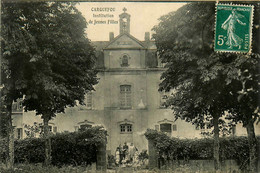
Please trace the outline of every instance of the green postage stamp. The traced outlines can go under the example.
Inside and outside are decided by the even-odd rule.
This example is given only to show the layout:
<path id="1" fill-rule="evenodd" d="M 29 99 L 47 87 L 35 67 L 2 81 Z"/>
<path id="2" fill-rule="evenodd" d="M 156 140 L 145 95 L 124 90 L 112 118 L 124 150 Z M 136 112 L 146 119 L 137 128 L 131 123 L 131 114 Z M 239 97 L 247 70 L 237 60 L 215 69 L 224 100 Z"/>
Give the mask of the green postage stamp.
<path id="1" fill-rule="evenodd" d="M 248 53 L 250 53 L 251 49 L 252 31 L 253 10 L 253 6 L 236 5 L 230 4 L 217 4 L 216 7 L 216 15 L 215 38 L 215 45 L 214 47 L 215 51 L 222 52 Z"/>

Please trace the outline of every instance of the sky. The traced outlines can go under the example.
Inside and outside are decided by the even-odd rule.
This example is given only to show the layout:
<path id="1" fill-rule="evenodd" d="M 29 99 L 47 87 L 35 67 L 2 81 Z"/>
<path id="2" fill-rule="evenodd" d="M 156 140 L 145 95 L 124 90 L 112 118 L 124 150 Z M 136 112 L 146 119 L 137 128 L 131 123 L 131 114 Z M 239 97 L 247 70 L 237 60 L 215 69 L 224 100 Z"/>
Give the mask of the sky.
<path id="1" fill-rule="evenodd" d="M 153 27 L 159 23 L 159 18 L 163 15 L 167 14 L 172 11 L 175 11 L 186 3 L 174 2 L 161 2 L 163 3 L 157 2 L 81 2 L 76 6 L 85 18 L 88 24 L 86 32 L 88 38 L 92 41 L 109 41 L 109 32 L 114 32 L 115 38 L 119 33 L 119 14 L 123 13 L 124 6 L 127 10 L 126 12 L 131 15 L 130 22 L 130 34 L 142 41 L 144 40 L 145 31 L 152 33 L 151 30 Z M 100 17 L 105 14 L 108 17 Z M 90 24 L 90 19 L 94 23 Z M 95 20 L 99 21 L 95 25 Z M 108 25 L 108 20 L 112 21 Z M 98 10 L 107 10 L 105 11 L 96 11 Z M 103 8 L 110 8 L 108 10 Z"/>

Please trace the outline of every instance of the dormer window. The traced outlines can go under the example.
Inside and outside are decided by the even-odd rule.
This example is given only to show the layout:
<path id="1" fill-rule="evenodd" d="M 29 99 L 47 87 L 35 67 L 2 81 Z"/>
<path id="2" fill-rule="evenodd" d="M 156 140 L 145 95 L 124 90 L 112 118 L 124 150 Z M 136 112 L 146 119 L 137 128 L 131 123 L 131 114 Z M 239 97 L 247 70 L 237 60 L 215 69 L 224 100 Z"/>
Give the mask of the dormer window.
<path id="1" fill-rule="evenodd" d="M 121 58 L 121 67 L 125 67 L 129 66 L 129 56 L 127 55 L 123 55 Z"/>

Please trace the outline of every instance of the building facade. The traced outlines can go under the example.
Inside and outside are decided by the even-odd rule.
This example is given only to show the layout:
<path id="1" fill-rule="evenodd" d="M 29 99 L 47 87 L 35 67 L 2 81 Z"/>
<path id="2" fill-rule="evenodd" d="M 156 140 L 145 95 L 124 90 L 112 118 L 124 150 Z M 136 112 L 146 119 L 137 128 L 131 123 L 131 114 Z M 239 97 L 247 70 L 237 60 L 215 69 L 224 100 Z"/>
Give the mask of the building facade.
<path id="1" fill-rule="evenodd" d="M 108 152 L 114 153 L 116 148 L 121 144 L 128 143 L 133 143 L 140 151 L 147 148 L 147 141 L 143 133 L 149 128 L 166 132 L 172 136 L 184 138 L 189 138 L 202 137 L 201 132 L 210 129 L 198 129 L 193 125 L 180 120 L 175 121 L 172 110 L 164 108 L 164 103 L 167 98 L 167 93 L 159 92 L 160 76 L 165 69 L 156 55 L 156 47 L 154 41 L 151 40 L 148 32 L 144 34 L 144 41 L 140 41 L 130 34 L 130 17 L 129 13 L 124 12 L 119 17 L 120 34 L 115 38 L 113 33 L 109 33 L 109 41 L 93 42 L 97 52 L 97 65 L 99 82 L 95 87 L 95 91 L 87 93 L 84 106 L 80 105 L 72 108 L 67 108 L 64 114 L 58 114 L 54 119 L 50 121 L 50 131 L 55 132 L 76 131 L 80 128 L 87 128 L 92 126 L 101 125 L 108 131 L 108 139 L 107 148 Z M 13 114 L 13 123 L 16 128 L 15 135 L 18 139 L 26 137 L 25 130 L 25 125 L 32 125 L 36 122 L 42 122 L 41 116 L 35 116 L 35 112 L 22 112 L 22 105 L 18 102 L 14 104 L 18 111 Z M 245 129 L 239 128 L 239 134 L 246 135 Z"/>

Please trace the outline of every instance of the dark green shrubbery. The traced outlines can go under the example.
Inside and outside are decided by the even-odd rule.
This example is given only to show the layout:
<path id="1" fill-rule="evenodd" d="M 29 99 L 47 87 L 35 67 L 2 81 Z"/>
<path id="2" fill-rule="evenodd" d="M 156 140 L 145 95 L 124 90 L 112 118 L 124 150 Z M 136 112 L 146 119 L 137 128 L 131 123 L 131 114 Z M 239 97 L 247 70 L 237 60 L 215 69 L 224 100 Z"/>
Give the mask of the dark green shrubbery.
<path id="1" fill-rule="evenodd" d="M 16 140 L 14 145 L 15 147 L 14 155 L 15 157 L 15 162 L 18 163 L 40 163 L 44 161 L 44 140 L 41 138 L 27 138 L 23 140 Z"/>
<path id="2" fill-rule="evenodd" d="M 145 135 L 147 139 L 153 141 L 156 149 L 159 153 L 159 158 L 167 160 L 209 160 L 213 159 L 213 142 L 214 142 L 212 138 L 194 139 L 186 139 L 172 138 L 168 136 L 164 133 L 154 130 L 148 129 Z M 247 137 L 227 137 L 225 138 L 220 138 L 220 156 L 221 160 L 227 160 L 229 159 L 236 160 L 238 164 L 241 168 L 247 166 L 249 159 L 249 147 Z M 258 137 L 258 141 L 260 141 L 260 137 Z"/>
<path id="3" fill-rule="evenodd" d="M 106 131 L 100 127 L 94 127 L 92 128 L 88 128 L 85 130 L 77 132 L 71 133 L 66 133 L 58 134 L 52 137 L 52 164 L 58 166 L 66 164 L 79 165 L 87 165 L 93 163 L 91 162 L 96 162 L 96 154 L 97 148 L 100 144 L 105 143 L 106 143 Z"/>
<path id="4" fill-rule="evenodd" d="M 68 165 L 87 165 L 96 162 L 96 153 L 97 149 L 100 144 L 106 143 L 106 139 L 107 133 L 102 127 L 94 127 L 92 128 L 88 128 L 82 131 L 69 133 L 62 133 L 51 136 L 52 151 L 51 155 L 52 159 L 52 164 L 57 166 Z M 40 163 L 44 162 L 44 142 L 43 138 L 27 138 L 23 140 L 19 140 L 15 141 L 15 163 Z M 6 153 L 1 151 L 0 155 L 4 159 Z"/>
<path id="5" fill-rule="evenodd" d="M 5 161 L 6 156 L 6 152 L 7 142 L 6 138 L 0 138 L 0 163 Z"/>
<path id="6" fill-rule="evenodd" d="M 149 156 L 148 155 L 147 150 L 142 150 L 138 156 L 138 159 L 141 161 L 145 161 L 143 160 L 148 159 Z"/>

